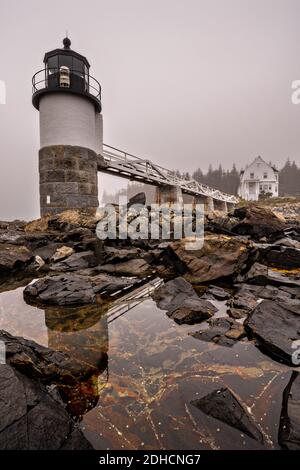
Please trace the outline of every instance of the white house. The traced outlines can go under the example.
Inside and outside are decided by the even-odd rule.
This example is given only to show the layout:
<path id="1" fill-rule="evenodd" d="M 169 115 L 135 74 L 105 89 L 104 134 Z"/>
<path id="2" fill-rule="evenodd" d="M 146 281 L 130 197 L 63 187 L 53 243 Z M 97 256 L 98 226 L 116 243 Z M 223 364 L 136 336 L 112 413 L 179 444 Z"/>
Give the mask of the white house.
<path id="1" fill-rule="evenodd" d="M 271 197 L 275 197 L 278 196 L 278 170 L 274 167 L 268 164 L 259 156 L 249 165 L 243 171 L 242 169 L 240 176 L 240 183 L 238 191 L 238 195 L 242 198 L 248 200 L 258 200 L 260 195 L 267 194 Z"/>

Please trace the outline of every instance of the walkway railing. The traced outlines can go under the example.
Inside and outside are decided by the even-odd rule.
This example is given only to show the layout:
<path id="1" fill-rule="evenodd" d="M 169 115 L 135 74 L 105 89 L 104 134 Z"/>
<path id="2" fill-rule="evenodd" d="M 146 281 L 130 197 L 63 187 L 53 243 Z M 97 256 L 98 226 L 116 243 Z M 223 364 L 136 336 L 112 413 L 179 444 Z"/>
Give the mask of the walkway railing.
<path id="1" fill-rule="evenodd" d="M 103 156 L 107 166 L 104 171 L 138 181 L 159 186 L 163 185 L 180 187 L 183 193 L 189 194 L 195 196 L 202 196 L 211 197 L 214 199 L 235 204 L 240 200 L 236 197 L 225 193 L 219 190 L 212 188 L 193 179 L 187 180 L 178 175 L 176 171 L 172 171 L 153 163 L 149 160 L 141 158 L 117 148 L 104 144 L 103 147 Z"/>

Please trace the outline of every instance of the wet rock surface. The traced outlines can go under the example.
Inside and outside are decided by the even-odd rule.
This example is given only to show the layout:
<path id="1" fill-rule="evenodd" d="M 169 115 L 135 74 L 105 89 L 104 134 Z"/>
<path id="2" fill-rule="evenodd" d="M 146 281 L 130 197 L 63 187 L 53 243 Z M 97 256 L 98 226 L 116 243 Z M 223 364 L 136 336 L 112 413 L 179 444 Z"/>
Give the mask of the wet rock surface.
<path id="1" fill-rule="evenodd" d="M 213 281 L 231 276 L 236 276 L 244 267 L 250 256 L 251 250 L 251 246 L 248 241 L 237 237 L 231 237 L 220 235 L 206 234 L 203 248 L 195 251 L 185 249 L 184 242 L 176 242 L 170 245 L 169 250 L 173 251 L 173 255 L 177 258 L 178 272 L 180 268 L 186 280 L 196 284 Z"/>
<path id="2" fill-rule="evenodd" d="M 139 284 L 140 281 L 136 278 L 119 278 L 104 274 L 97 274 L 93 271 L 85 270 L 75 273 L 51 276 L 47 276 L 31 283 L 24 290 L 24 297 L 26 301 L 40 303 L 46 305 L 71 306 L 97 303 L 101 304 L 106 297 L 125 289 L 129 289 Z"/>
<path id="3" fill-rule="evenodd" d="M 282 233 L 285 227 L 285 220 L 283 216 L 276 215 L 271 209 L 253 204 L 251 205 L 235 209 L 232 215 L 240 221 L 236 225 L 231 228 L 233 232 L 240 235 L 248 235 L 256 239 L 258 239 L 279 233 Z"/>
<path id="4" fill-rule="evenodd" d="M 84 377 L 92 375 L 96 370 L 96 368 L 74 359 L 67 354 L 59 351 L 55 351 L 23 338 L 13 336 L 3 330 L 0 330 L 0 340 L 5 344 L 6 350 L 6 363 L 11 366 L 28 377 L 46 384 L 50 384 L 56 381 L 61 381 L 65 383 L 74 383 Z"/>
<path id="5" fill-rule="evenodd" d="M 191 324 L 200 322 L 208 318 L 210 318 L 217 309 L 211 302 L 202 299 L 198 297 L 191 284 L 187 282 L 184 278 L 180 277 L 166 283 L 162 286 L 156 289 L 152 295 L 158 306 L 160 308 L 167 311 L 168 316 L 173 319 L 178 323 L 184 323 Z"/>
<path id="6" fill-rule="evenodd" d="M 300 339 L 300 302 L 296 300 L 277 301 L 265 300 L 256 307 L 245 322 L 245 328 L 249 335 L 255 338 L 260 346 L 269 354 L 279 360 L 283 361 L 292 366 L 295 366 L 292 360 L 292 355 L 294 351 L 293 344 Z"/>
<path id="7" fill-rule="evenodd" d="M 226 355 L 234 350 L 227 347 L 251 344 L 256 351 L 272 358 L 272 364 L 282 367 L 281 362 L 294 369 L 297 365 L 292 362 L 293 342 L 299 341 L 300 295 L 300 274 L 299 259 L 300 225 L 294 221 L 292 225 L 268 209 L 251 205 L 237 209 L 228 215 L 211 216 L 207 219 L 204 246 L 198 250 L 185 250 L 185 241 L 137 240 L 99 240 L 95 232 L 99 219 L 72 211 L 31 222 L 0 223 L 0 276 L 1 290 L 8 290 L 13 279 L 16 286 L 20 280 L 34 281 L 25 288 L 24 296 L 27 302 L 43 307 L 53 343 L 60 345 L 62 316 L 67 319 L 64 327 L 68 337 L 67 353 L 42 347 L 35 343 L 0 332 L 0 341 L 5 341 L 7 352 L 7 363 L 0 378 L 0 394 L 4 394 L 0 404 L 6 417 L 0 430 L 0 447 L 5 448 L 77 448 L 90 448 L 70 416 L 70 408 L 91 409 L 99 397 L 96 392 L 97 360 L 107 354 L 94 355 L 100 347 L 97 338 L 101 311 L 98 307 L 144 283 L 145 279 L 160 276 L 165 282 L 151 294 L 157 306 L 178 324 L 202 324 L 196 327 L 178 326 L 169 322 L 173 328 L 181 328 L 183 336 L 189 334 L 196 339 L 187 338 L 195 344 L 193 355 L 201 348 L 201 341 L 215 343 L 206 346 L 225 351 L 222 371 L 226 374 Z M 262 438 L 260 431 L 237 398 L 225 387 L 220 398 L 220 389 L 199 400 L 204 412 L 243 432 L 261 444 Z M 298 380 L 294 375 L 284 396 L 279 433 L 279 443 L 286 448 L 299 448 Z M 82 362 L 77 354 L 78 345 L 76 335 L 84 326 L 93 330 L 81 344 L 89 359 Z M 144 195 L 138 195 L 134 201 L 129 201 L 130 222 L 137 217 L 137 212 L 131 207 L 134 202 L 144 204 Z M 45 416 L 53 429 L 60 427 L 65 437 L 46 427 L 40 416 Z M 6 392 L 6 387 L 10 382 L 14 384 L 15 394 Z M 66 404 L 70 400 L 72 405 L 66 407 L 57 396 L 56 386 Z M 154 367 L 162 367 L 159 357 Z M 248 374 L 262 373 L 251 369 Z M 82 394 L 83 389 L 88 397 L 86 401 Z M 17 405 L 13 408 L 10 402 L 14 400 Z M 30 426 L 24 427 L 25 417 Z M 143 357 L 143 348 L 138 352 Z"/>
<path id="8" fill-rule="evenodd" d="M 233 394 L 228 388 L 222 388 L 217 390 L 216 390 L 200 399 L 191 401 L 191 404 L 199 409 L 204 413 L 217 419 L 242 432 L 261 443 L 264 441 L 262 433 L 245 409 Z"/>
<path id="9" fill-rule="evenodd" d="M 300 374 L 296 372 L 293 372 L 290 380 L 283 394 L 283 399 L 278 438 L 281 445 L 285 448 L 291 450 L 298 450 L 300 447 Z"/>
<path id="10" fill-rule="evenodd" d="M 60 449 L 81 450 L 91 450 L 92 447 L 65 409 L 63 402 L 55 389 L 50 389 L 39 383 L 28 379 L 25 375 L 18 372 L 11 366 L 0 364 L 0 412 L 1 416 L 0 427 L 0 449 L 5 450 L 56 450 Z"/>
<path id="11" fill-rule="evenodd" d="M 243 325 L 234 321 L 233 319 L 229 318 L 221 318 L 223 317 L 209 320 L 209 327 L 206 329 L 191 333 L 189 334 L 197 339 L 204 341 L 211 341 L 217 344 L 230 347 L 234 344 L 236 340 L 239 340 L 246 336 L 246 334 Z"/>

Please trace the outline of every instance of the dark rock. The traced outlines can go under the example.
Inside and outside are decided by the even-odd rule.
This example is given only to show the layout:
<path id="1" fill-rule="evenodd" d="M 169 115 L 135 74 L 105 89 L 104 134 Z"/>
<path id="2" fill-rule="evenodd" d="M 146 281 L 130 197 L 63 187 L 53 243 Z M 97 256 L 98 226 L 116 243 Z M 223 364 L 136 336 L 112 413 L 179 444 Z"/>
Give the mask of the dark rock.
<path id="1" fill-rule="evenodd" d="M 58 262 L 51 265 L 50 269 L 54 271 L 63 271 L 61 272 L 70 271 L 76 271 L 87 268 L 94 267 L 98 264 L 95 255 L 93 251 L 85 251 L 83 252 L 75 253 L 63 260 Z"/>
<path id="2" fill-rule="evenodd" d="M 268 299 L 271 300 L 281 300 L 283 301 L 287 299 L 292 297 L 292 294 L 285 290 L 284 286 L 282 289 L 278 287 L 267 285 L 264 286 L 248 284 L 242 284 L 237 286 L 237 290 L 236 294 L 234 298 L 238 298 L 241 299 L 241 304 L 243 301 L 243 297 L 247 298 L 251 298 L 254 300 Z M 252 311 L 253 307 L 250 300 L 248 311 Z M 297 289 L 295 288 L 291 288 L 287 287 L 286 289 Z M 230 301 L 227 303 L 230 304 Z"/>
<path id="3" fill-rule="evenodd" d="M 230 298 L 230 293 L 224 289 L 220 287 L 212 285 L 209 285 L 208 288 L 205 293 L 202 297 L 202 299 L 212 299 L 214 298 L 218 300 L 226 300 Z"/>
<path id="4" fill-rule="evenodd" d="M 53 390 L 47 390 L 44 385 L 31 381 L 24 375 L 15 371 L 10 365 L 0 365 L 0 412 L 1 416 L 0 431 L 0 448 L 3 450 L 57 450 L 66 446 L 70 449 L 92 449 L 92 447 L 75 424 L 66 411 L 64 406 L 58 394 Z"/>
<path id="5" fill-rule="evenodd" d="M 265 300 L 260 303 L 249 316 L 245 323 L 245 328 L 250 337 L 254 337 L 258 342 L 262 349 L 276 359 L 289 365 L 293 366 L 297 365 L 292 363 L 293 345 L 294 341 L 300 340 L 300 301 L 288 299 L 285 302 Z"/>
<path id="6" fill-rule="evenodd" d="M 200 299 L 190 283 L 181 277 L 179 277 L 164 284 L 156 289 L 152 294 L 152 296 L 159 308 L 167 311 L 168 316 L 175 320 L 178 323 L 186 323 L 191 324 L 196 323 L 211 317 L 217 310 L 217 309 L 211 302 Z"/>
<path id="7" fill-rule="evenodd" d="M 24 234 L 23 232 L 4 230 L 0 230 L 0 244 L 5 243 L 7 243 L 11 245 L 25 245 L 25 239 Z"/>
<path id="8" fill-rule="evenodd" d="M 48 304 L 64 306 L 69 305 L 82 305 L 96 302 L 96 295 L 93 289 L 93 285 L 88 277 L 75 274 L 67 274 L 65 275 L 61 275 L 42 278 L 28 285 L 24 290 L 24 299 L 29 302 L 38 301 L 44 304 Z"/>
<path id="9" fill-rule="evenodd" d="M 190 333 L 190 335 L 197 339 L 205 341 L 211 341 L 222 346 L 227 346 L 231 347 L 235 342 L 237 340 L 241 339 L 245 336 L 245 332 L 243 326 L 239 323 L 235 322 L 229 318 L 220 317 L 209 320 L 210 327 L 202 331 L 194 332 Z"/>
<path id="10" fill-rule="evenodd" d="M 143 277 L 149 275 L 153 272 L 152 268 L 144 259 L 138 258 L 136 259 L 130 259 L 127 261 L 116 263 L 105 264 L 98 267 L 98 271 L 117 275 L 122 276 L 136 276 Z"/>
<path id="11" fill-rule="evenodd" d="M 205 300 L 192 297 L 194 298 L 188 298 L 183 302 L 182 306 L 171 312 L 167 312 L 168 316 L 173 319 L 176 323 L 181 324 L 193 324 L 198 323 L 211 317 L 217 310 L 210 302 Z"/>
<path id="12" fill-rule="evenodd" d="M 250 293 L 246 293 L 242 292 L 244 293 L 237 293 L 234 297 L 230 299 L 227 303 L 228 306 L 231 307 L 238 309 L 241 309 L 249 313 L 250 312 L 256 307 L 258 299 L 249 292 Z"/>
<path id="13" fill-rule="evenodd" d="M 258 285 L 267 285 L 267 284 L 280 287 L 284 286 L 293 287 L 300 287 L 300 283 L 297 279 L 293 279 L 290 277 L 285 276 L 279 272 L 275 271 L 268 267 L 259 263 L 254 263 L 248 272 L 243 275 L 237 276 L 237 281 L 240 282 L 252 283 Z"/>
<path id="14" fill-rule="evenodd" d="M 97 372 L 97 368 L 90 366 L 85 363 L 71 358 L 68 354 L 52 350 L 37 344 L 33 341 L 26 340 L 19 337 L 15 337 L 0 329 L 0 340 L 5 343 L 6 353 L 6 362 L 14 368 L 26 376 L 39 381 L 45 384 L 49 384 L 57 382 L 62 382 L 66 384 L 75 384 L 84 377 L 88 377 Z"/>
<path id="15" fill-rule="evenodd" d="M 228 388 L 223 388 L 216 390 L 200 399 L 192 401 L 191 404 L 195 406 L 204 413 L 227 424 L 228 425 L 242 432 L 248 436 L 263 444 L 263 435 L 251 417 L 233 394 Z"/>
<path id="16" fill-rule="evenodd" d="M 49 263 L 51 259 L 58 249 L 62 247 L 64 245 L 61 243 L 50 243 L 46 245 L 41 247 L 40 247 L 34 251 L 35 256 L 39 256 L 47 263 Z"/>
<path id="17" fill-rule="evenodd" d="M 285 448 L 291 450 L 300 450 L 300 374 L 296 372 L 293 372 L 290 380 L 283 393 L 283 398 L 278 437 L 279 444 Z"/>
<path id="18" fill-rule="evenodd" d="M 126 261 L 137 258 L 139 258 L 142 252 L 143 251 L 137 248 L 125 248 L 105 247 L 104 253 L 104 257 L 105 263 L 118 263 Z"/>
<path id="19" fill-rule="evenodd" d="M 174 267 L 179 274 L 183 274 L 186 280 L 194 284 L 206 282 L 230 276 L 236 276 L 244 267 L 250 255 L 251 249 L 251 244 L 246 240 L 236 237 L 231 237 L 219 235 L 206 234 L 203 248 L 199 250 L 186 250 L 184 240 L 172 243 L 168 249 L 169 253 L 172 252 L 171 257 Z"/>
<path id="20" fill-rule="evenodd" d="M 288 294 L 293 298 L 300 299 L 300 286 L 298 287 L 281 286 L 279 289 L 284 292 Z"/>
<path id="21" fill-rule="evenodd" d="M 33 261 L 34 257 L 33 253 L 24 246 L 19 246 L 7 244 L 0 244 L 0 276 L 10 274 L 12 271 L 25 269 L 29 265 L 31 261 Z"/>
<path id="22" fill-rule="evenodd" d="M 260 257 L 260 261 L 268 266 L 275 267 L 283 269 L 295 269 L 300 268 L 300 249 L 289 247 L 284 246 L 280 246 L 268 245 L 268 246 L 259 248 Z"/>
<path id="23" fill-rule="evenodd" d="M 78 273 L 55 275 L 57 276 L 47 276 L 31 283 L 24 290 L 24 299 L 29 303 L 40 303 L 44 305 L 54 305 L 71 307 L 96 303 L 101 303 L 103 298 L 109 298 L 109 296 L 133 288 L 143 281 L 136 277 L 117 277 L 102 273 L 97 275 L 97 271 L 89 269 L 80 271 Z M 101 293 L 101 298 L 96 295 Z"/>
<path id="24" fill-rule="evenodd" d="M 232 318 L 235 319 L 239 319 L 243 318 L 249 314 L 249 311 L 238 308 L 230 307 L 227 311 L 228 315 Z"/>
<path id="25" fill-rule="evenodd" d="M 299 249 L 300 249 L 300 242 L 289 237 L 283 237 L 285 238 L 281 238 L 273 243 L 273 245 L 277 245 L 294 248 Z"/>
<path id="26" fill-rule="evenodd" d="M 232 227 L 233 232 L 239 235 L 249 235 L 255 239 L 259 239 L 263 237 L 268 237 L 273 234 L 283 232 L 285 225 L 284 219 L 278 216 L 268 208 L 253 204 L 246 206 L 234 209 L 233 216 L 241 220 L 236 226 Z"/>

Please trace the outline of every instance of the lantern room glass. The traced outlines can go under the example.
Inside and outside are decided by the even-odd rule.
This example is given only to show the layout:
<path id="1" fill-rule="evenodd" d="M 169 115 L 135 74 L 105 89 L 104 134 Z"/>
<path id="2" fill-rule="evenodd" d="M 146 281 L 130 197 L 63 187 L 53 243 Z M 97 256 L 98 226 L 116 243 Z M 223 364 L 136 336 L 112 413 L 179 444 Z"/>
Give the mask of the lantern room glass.
<path id="1" fill-rule="evenodd" d="M 46 80 L 48 88 L 55 88 L 59 86 L 59 71 L 62 66 L 70 68 L 71 88 L 80 91 L 89 92 L 89 70 L 84 61 L 70 54 L 58 54 L 52 56 L 48 58 L 46 65 Z"/>

